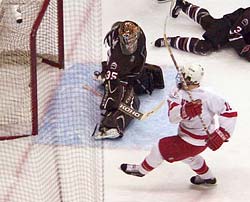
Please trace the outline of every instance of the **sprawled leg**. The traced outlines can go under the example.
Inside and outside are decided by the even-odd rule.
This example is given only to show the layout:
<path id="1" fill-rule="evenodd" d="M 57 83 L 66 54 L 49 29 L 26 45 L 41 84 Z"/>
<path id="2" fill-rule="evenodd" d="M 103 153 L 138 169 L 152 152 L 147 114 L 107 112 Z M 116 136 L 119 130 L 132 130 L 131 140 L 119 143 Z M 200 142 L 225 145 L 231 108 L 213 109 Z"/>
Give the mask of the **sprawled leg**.
<path id="1" fill-rule="evenodd" d="M 203 40 L 193 37 L 183 37 L 178 36 L 174 37 L 168 37 L 168 43 L 169 43 L 171 47 L 184 51 L 193 53 L 201 55 L 207 55 L 213 51 L 214 49 L 211 43 L 207 40 Z M 155 41 L 155 46 L 158 47 L 163 47 L 165 46 L 164 39 L 162 38 L 160 38 Z"/>
<path id="2" fill-rule="evenodd" d="M 173 17 L 177 17 L 179 13 L 180 9 L 181 10 L 196 22 L 200 24 L 205 30 L 209 29 L 210 26 L 214 24 L 217 20 L 212 17 L 207 10 L 198 6 L 192 4 L 186 1 L 180 0 L 176 0 L 173 8 L 172 9 L 172 15 Z M 189 52 L 201 55 L 206 55 L 213 51 L 214 50 L 213 46 L 209 40 L 203 40 L 193 37 L 183 37 L 178 36 L 174 37 L 168 37 L 168 43 L 169 43 L 171 47 L 188 52 Z M 163 47 L 165 46 L 164 39 L 160 38 L 155 41 L 155 46 L 158 47 Z"/>
<path id="3" fill-rule="evenodd" d="M 188 52 L 189 52 L 201 55 L 206 55 L 213 51 L 213 47 L 212 44 L 205 40 L 203 40 L 193 37 L 182 37 L 176 36 L 178 37 L 169 37 L 169 39 L 171 47 Z"/>
<path id="4" fill-rule="evenodd" d="M 176 18 L 181 10 L 193 20 L 198 23 L 206 30 L 209 26 L 215 20 L 210 14 L 208 10 L 204 8 L 202 8 L 198 6 L 183 0 L 175 0 L 172 6 L 171 13 L 172 17 Z"/>

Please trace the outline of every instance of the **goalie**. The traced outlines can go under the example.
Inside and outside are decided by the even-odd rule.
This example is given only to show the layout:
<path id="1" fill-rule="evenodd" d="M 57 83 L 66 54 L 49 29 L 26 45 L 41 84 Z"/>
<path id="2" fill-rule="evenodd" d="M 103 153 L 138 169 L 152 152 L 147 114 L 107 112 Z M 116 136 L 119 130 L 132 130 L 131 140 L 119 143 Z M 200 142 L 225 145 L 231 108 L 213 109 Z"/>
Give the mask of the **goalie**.
<path id="1" fill-rule="evenodd" d="M 107 61 L 102 62 L 102 72 L 95 71 L 94 75 L 96 80 L 103 82 L 104 88 L 104 94 L 100 106 L 101 110 L 104 110 L 103 117 L 99 127 L 99 131 L 94 136 L 95 139 L 112 139 L 121 138 L 125 130 L 133 118 L 127 114 L 118 110 L 118 108 L 121 102 L 138 111 L 140 104 L 139 99 L 137 95 L 144 94 L 148 94 L 150 95 L 155 88 L 160 89 L 164 88 L 164 83 L 161 68 L 158 66 L 145 63 L 147 54 L 146 49 L 146 40 L 143 31 L 135 22 L 129 21 L 122 22 L 117 22 L 112 26 L 110 31 L 106 35 L 104 39 L 104 43 L 107 43 L 109 47 Z"/>

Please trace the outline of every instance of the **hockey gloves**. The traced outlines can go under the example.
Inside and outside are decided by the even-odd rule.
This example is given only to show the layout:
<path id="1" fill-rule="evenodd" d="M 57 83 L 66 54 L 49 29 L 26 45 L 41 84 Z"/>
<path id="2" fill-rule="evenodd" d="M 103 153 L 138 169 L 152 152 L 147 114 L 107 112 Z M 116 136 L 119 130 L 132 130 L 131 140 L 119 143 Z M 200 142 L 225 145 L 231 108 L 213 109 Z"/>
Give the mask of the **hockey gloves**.
<path id="1" fill-rule="evenodd" d="M 207 141 L 207 145 L 210 149 L 214 151 L 220 148 L 223 143 L 228 139 L 229 139 L 230 135 L 227 131 L 224 130 L 226 129 L 219 127 L 221 128 L 216 129 L 209 137 Z"/>
<path id="2" fill-rule="evenodd" d="M 250 45 L 245 45 L 242 50 L 241 49 L 240 56 L 241 56 L 245 58 L 250 62 Z"/>
<path id="3" fill-rule="evenodd" d="M 202 112 L 202 105 L 201 100 L 196 100 L 194 101 L 185 103 L 182 107 L 181 110 L 181 117 L 184 119 L 190 119 L 195 117 L 196 116 L 201 114 Z"/>

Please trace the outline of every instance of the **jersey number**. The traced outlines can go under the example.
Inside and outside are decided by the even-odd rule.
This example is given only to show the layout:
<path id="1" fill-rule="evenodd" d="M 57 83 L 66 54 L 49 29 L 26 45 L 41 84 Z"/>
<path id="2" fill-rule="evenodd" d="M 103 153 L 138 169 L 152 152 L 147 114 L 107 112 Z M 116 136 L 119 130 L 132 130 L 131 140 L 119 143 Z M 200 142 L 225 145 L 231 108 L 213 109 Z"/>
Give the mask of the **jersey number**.
<path id="1" fill-rule="evenodd" d="M 118 73 L 113 71 L 107 70 L 109 71 L 107 71 L 105 76 L 106 80 L 113 80 L 117 79 L 117 77 Z"/>

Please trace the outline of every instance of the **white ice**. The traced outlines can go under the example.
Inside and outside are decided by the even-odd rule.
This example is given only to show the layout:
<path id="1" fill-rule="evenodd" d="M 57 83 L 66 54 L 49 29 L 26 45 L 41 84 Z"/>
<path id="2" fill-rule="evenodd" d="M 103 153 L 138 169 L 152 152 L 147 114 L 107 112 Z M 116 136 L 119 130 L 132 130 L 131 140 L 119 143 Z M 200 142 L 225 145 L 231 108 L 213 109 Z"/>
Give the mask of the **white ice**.
<path id="1" fill-rule="evenodd" d="M 247 91 L 250 83 L 250 63 L 238 57 L 236 53 L 231 49 L 217 51 L 208 56 L 199 56 L 176 50 L 172 51 L 179 65 L 192 62 L 199 63 L 204 66 L 206 70 L 203 85 L 210 88 L 227 99 L 238 112 L 238 119 L 236 129 L 232 138 L 219 150 L 215 152 L 207 150 L 203 153 L 208 165 L 216 176 L 218 181 L 217 186 L 208 188 L 191 186 L 189 179 L 194 173 L 185 165 L 181 163 L 176 163 L 170 164 L 165 162 L 159 167 L 143 178 L 138 178 L 126 175 L 119 170 L 119 165 L 124 162 L 133 163 L 140 163 L 148 153 L 152 145 L 157 143 L 157 140 L 161 137 L 176 134 L 176 126 L 168 123 L 167 116 L 167 106 L 163 107 L 153 116 L 143 122 L 135 121 L 130 125 L 123 138 L 118 141 L 105 141 L 105 146 L 104 150 L 105 158 L 105 168 L 104 172 L 105 176 L 105 202 L 151 202 L 155 201 L 160 202 L 177 202 L 181 201 L 190 202 L 234 202 L 232 201 L 244 202 L 249 201 L 250 195 L 249 189 L 250 183 L 250 162 L 249 158 L 250 144 L 249 131 L 250 93 Z M 148 53 L 147 62 L 159 65 L 163 68 L 166 87 L 164 90 L 155 91 L 151 97 L 144 95 L 141 99 L 141 111 L 144 112 L 149 110 L 165 98 L 170 87 L 174 85 L 175 69 L 167 49 L 163 48 L 158 49 L 152 46 L 152 42 L 159 37 L 163 37 L 164 23 L 165 18 L 169 11 L 169 3 L 159 4 L 155 1 L 151 0 L 128 0 L 124 1 L 106 0 L 102 0 L 103 16 L 103 37 L 115 21 L 132 20 L 138 23 L 143 29 L 147 38 L 147 47 Z M 203 31 L 201 27 L 182 13 L 177 19 L 168 18 L 166 33 L 169 36 L 190 36 L 201 37 Z M 221 17 L 222 15 L 233 11 L 240 7 L 247 7 L 250 5 L 248 0 L 205 0 L 201 1 L 193 0 L 191 2 L 200 6 L 207 8 L 214 17 Z M 106 49 L 103 49 L 103 59 L 106 59 Z"/>

